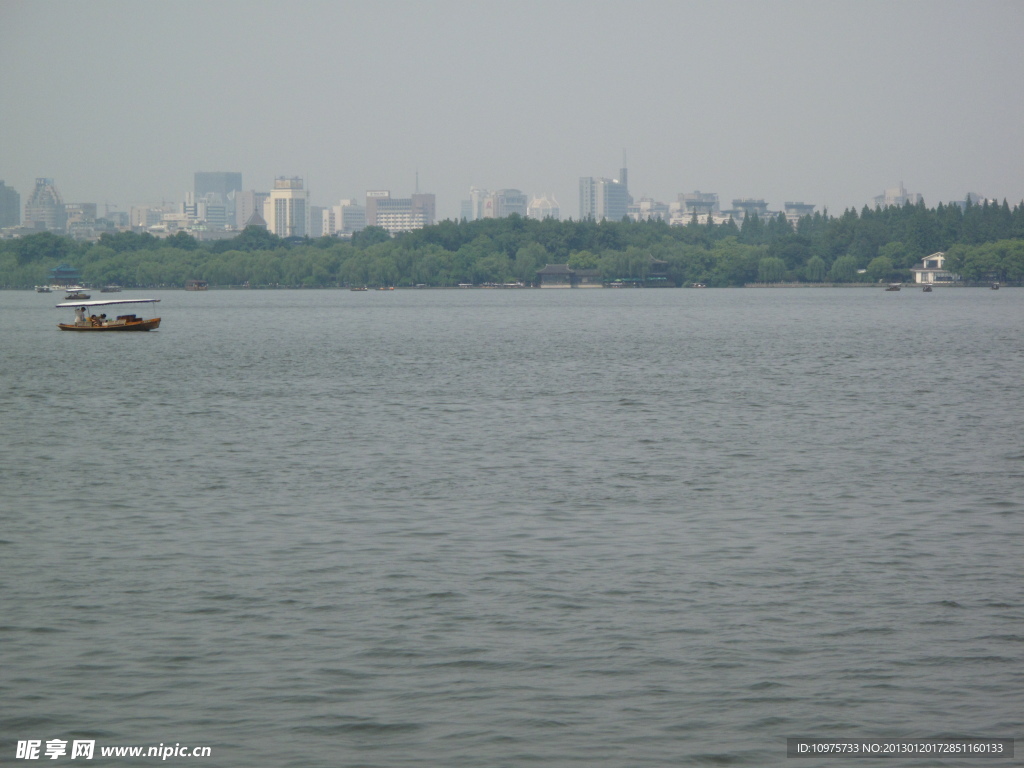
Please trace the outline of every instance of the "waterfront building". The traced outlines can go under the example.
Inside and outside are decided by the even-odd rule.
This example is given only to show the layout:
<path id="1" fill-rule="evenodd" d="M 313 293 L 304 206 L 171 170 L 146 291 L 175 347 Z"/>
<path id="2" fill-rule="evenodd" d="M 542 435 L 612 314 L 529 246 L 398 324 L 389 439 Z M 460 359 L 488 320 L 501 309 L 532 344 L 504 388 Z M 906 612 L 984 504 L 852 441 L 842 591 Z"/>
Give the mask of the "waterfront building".
<path id="1" fill-rule="evenodd" d="M 960 276 L 949 271 L 944 268 L 945 252 L 936 252 L 924 258 L 920 264 L 911 269 L 915 279 L 915 283 L 924 285 L 949 284 L 960 280 Z"/>
<path id="2" fill-rule="evenodd" d="M 81 272 L 76 268 L 70 266 L 62 262 L 59 266 L 49 269 L 49 280 L 50 284 L 65 287 L 78 285 L 82 279 Z"/>
<path id="3" fill-rule="evenodd" d="M 66 216 L 64 202 L 52 179 L 48 178 L 37 178 L 33 192 L 25 204 L 25 215 L 24 220 L 26 228 L 64 232 L 66 223 Z"/>
<path id="4" fill-rule="evenodd" d="M 0 228 L 13 227 L 19 226 L 21 222 L 21 198 L 19 193 L 11 187 L 5 185 L 4 181 L 0 179 Z"/>
<path id="5" fill-rule="evenodd" d="M 263 217 L 267 223 L 268 230 L 280 237 L 303 237 L 309 235 L 309 192 L 303 188 L 303 180 L 298 177 L 279 177 L 275 179 L 274 188 L 264 203 L 263 210 Z"/>

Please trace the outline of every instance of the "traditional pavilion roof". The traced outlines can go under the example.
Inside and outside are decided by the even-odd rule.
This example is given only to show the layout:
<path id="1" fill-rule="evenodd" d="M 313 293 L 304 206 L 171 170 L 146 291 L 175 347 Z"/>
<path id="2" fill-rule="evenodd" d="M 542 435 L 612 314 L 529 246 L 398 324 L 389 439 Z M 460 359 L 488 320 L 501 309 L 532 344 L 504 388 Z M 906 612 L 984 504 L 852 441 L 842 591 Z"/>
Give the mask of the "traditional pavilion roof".
<path id="1" fill-rule="evenodd" d="M 569 268 L 567 264 L 548 264 L 542 269 L 537 271 L 537 275 L 571 275 L 574 271 Z"/>
<path id="2" fill-rule="evenodd" d="M 51 279 L 80 279 L 80 273 L 78 269 L 62 263 L 56 267 L 50 269 L 50 273 Z"/>
<path id="3" fill-rule="evenodd" d="M 259 212 L 254 210 L 253 214 L 249 218 L 244 225 L 245 227 L 254 226 L 260 227 L 267 230 L 268 225 L 264 218 L 261 216 Z"/>

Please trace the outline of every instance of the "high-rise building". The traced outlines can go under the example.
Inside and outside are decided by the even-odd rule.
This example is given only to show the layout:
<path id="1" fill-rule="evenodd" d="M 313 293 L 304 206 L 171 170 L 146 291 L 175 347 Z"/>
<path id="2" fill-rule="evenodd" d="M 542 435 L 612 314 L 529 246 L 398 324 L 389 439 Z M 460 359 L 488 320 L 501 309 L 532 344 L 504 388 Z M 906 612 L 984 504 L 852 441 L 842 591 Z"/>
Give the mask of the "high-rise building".
<path id="1" fill-rule="evenodd" d="M 219 194 L 212 192 L 198 198 L 191 193 L 186 193 L 186 201 L 182 204 L 180 212 L 190 223 L 198 225 L 210 230 L 221 230 L 229 228 L 229 219 L 226 206 Z"/>
<path id="2" fill-rule="evenodd" d="M 194 193 L 196 201 L 205 199 L 211 205 L 224 205 L 226 221 L 235 222 L 236 197 L 242 190 L 242 174 L 235 172 L 195 172 L 194 177 Z"/>
<path id="3" fill-rule="evenodd" d="M 473 221 L 485 218 L 504 218 L 513 214 L 526 216 L 529 202 L 529 198 L 517 189 L 503 189 L 493 192 L 481 188 L 471 187 L 469 200 L 461 201 L 461 216 L 468 221 Z"/>
<path id="4" fill-rule="evenodd" d="M 348 236 L 365 228 L 366 224 L 365 209 L 353 200 L 343 198 L 337 206 L 332 206 L 323 210 L 323 234 Z"/>
<path id="5" fill-rule="evenodd" d="M 298 177 L 278 177 L 275 181 L 274 188 L 265 202 L 263 215 L 269 231 L 281 237 L 303 237 L 309 235 L 309 193 L 303 187 L 303 180 Z"/>
<path id="6" fill-rule="evenodd" d="M 901 181 L 898 187 L 886 188 L 882 195 L 876 196 L 874 200 L 875 205 L 883 208 L 890 206 L 902 206 L 908 203 L 915 205 L 922 201 L 922 196 L 918 193 L 911 193 L 906 190 Z"/>
<path id="7" fill-rule="evenodd" d="M 628 191 L 628 171 L 625 165 L 625 155 L 618 179 L 587 177 L 580 177 L 580 219 L 609 220 L 618 221 L 627 215 L 629 207 L 633 200 Z"/>
<path id="8" fill-rule="evenodd" d="M 326 233 L 323 227 L 324 214 L 328 209 L 322 206 L 317 206 L 309 205 L 309 228 L 307 234 L 310 238 L 320 238 Z"/>
<path id="9" fill-rule="evenodd" d="M 435 195 L 431 193 L 415 193 L 409 198 L 392 198 L 389 190 L 371 190 L 366 193 L 366 226 L 380 226 L 392 234 L 413 230 L 432 225 L 435 217 Z"/>
<path id="10" fill-rule="evenodd" d="M 785 215 L 789 223 L 795 227 L 801 218 L 807 216 L 813 216 L 815 205 L 801 202 L 784 202 L 784 209 Z"/>
<path id="11" fill-rule="evenodd" d="M 504 218 L 514 214 L 526 217 L 528 205 L 528 197 L 517 189 L 503 189 L 490 194 L 484 199 L 483 218 Z"/>
<path id="12" fill-rule="evenodd" d="M 729 216 L 723 216 L 720 209 L 718 193 L 703 193 L 698 190 L 691 193 L 678 193 L 677 201 L 669 205 L 669 223 L 673 225 L 684 226 L 694 222 L 705 224 L 710 221 L 717 224 L 729 221 Z"/>
<path id="13" fill-rule="evenodd" d="M 527 217 L 537 219 L 552 218 L 556 220 L 560 218 L 560 209 L 557 200 L 552 196 L 541 196 L 533 199 L 530 203 L 527 210 Z"/>
<path id="14" fill-rule="evenodd" d="M 3 180 L 0 180 L 0 228 L 20 226 L 21 220 L 21 201 L 20 194 L 11 187 L 6 186 Z"/>
<path id="15" fill-rule="evenodd" d="M 480 188 L 470 187 L 470 199 L 461 201 L 461 217 L 467 221 L 475 221 L 484 218 L 484 202 L 490 194 L 488 190 Z"/>
<path id="16" fill-rule="evenodd" d="M 66 220 L 65 207 L 60 194 L 54 184 L 53 179 L 45 178 L 37 178 L 33 192 L 25 204 L 25 227 L 55 231 L 64 231 Z"/>
<path id="17" fill-rule="evenodd" d="M 686 214 L 715 214 L 720 213 L 720 208 L 719 197 L 717 193 L 703 193 L 698 190 L 692 193 L 680 193 L 678 196 L 678 201 L 682 206 L 682 212 Z"/>
<path id="18" fill-rule="evenodd" d="M 732 199 L 734 217 L 740 220 L 744 219 L 748 216 L 756 215 L 760 219 L 765 219 L 768 215 L 768 206 L 764 199 L 744 198 L 746 199 Z"/>
<path id="19" fill-rule="evenodd" d="M 153 206 L 144 206 L 132 206 L 129 211 L 130 217 L 130 223 L 133 228 L 147 229 L 159 225 L 165 215 L 174 214 L 174 207 L 169 205 Z"/>
<path id="20" fill-rule="evenodd" d="M 629 218 L 635 221 L 642 221 L 655 220 L 668 221 L 670 216 L 670 209 L 669 205 L 656 201 L 652 198 L 648 197 L 641 197 L 639 201 L 630 204 L 628 208 L 628 214 Z"/>

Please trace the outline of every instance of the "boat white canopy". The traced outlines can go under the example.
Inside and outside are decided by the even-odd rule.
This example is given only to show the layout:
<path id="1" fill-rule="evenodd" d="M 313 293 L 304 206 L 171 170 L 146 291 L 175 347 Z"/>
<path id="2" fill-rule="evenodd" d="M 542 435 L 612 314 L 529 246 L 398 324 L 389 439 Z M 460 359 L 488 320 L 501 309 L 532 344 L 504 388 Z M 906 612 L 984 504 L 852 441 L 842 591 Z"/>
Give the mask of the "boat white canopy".
<path id="1" fill-rule="evenodd" d="M 151 303 L 159 302 L 161 299 L 111 299 L 109 300 L 93 300 L 67 301 L 56 305 L 57 308 L 61 308 L 96 307 L 113 305 Z"/>

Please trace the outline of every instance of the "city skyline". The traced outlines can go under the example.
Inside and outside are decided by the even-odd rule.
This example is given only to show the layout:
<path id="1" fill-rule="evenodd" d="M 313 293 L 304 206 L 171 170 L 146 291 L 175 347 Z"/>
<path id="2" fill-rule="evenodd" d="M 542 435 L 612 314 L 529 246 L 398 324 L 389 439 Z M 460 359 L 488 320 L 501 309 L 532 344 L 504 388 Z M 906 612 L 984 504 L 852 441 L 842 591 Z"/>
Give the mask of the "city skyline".
<path id="1" fill-rule="evenodd" d="M 1011 203 L 1024 199 L 1024 146 L 1018 137 L 1024 106 L 1011 95 L 1024 73 L 1016 42 L 1024 31 L 1024 5 L 996 0 L 973 3 L 738 2 L 728 5 L 653 0 L 641 6 L 617 2 L 497 5 L 444 0 L 429 4 L 398 2 L 384 15 L 372 4 L 300 1 L 283 7 L 266 2 L 139 6 L 122 0 L 53 5 L 4 0 L 0 4 L 0 66 L 11 75 L 0 81 L 0 98 L 10 111 L 0 127 L 0 177 L 26 198 L 36 177 L 54 178 L 66 201 L 126 206 L 183 198 L 196 171 L 226 169 L 242 173 L 246 189 L 269 190 L 277 176 L 304 178 L 313 205 L 326 206 L 382 188 L 406 196 L 418 187 L 438 196 L 437 219 L 457 218 L 470 188 L 510 189 L 557 198 L 564 218 L 576 216 L 580 177 L 613 177 L 628 151 L 631 195 L 670 202 L 681 192 L 715 189 L 724 198 L 765 198 L 776 208 L 798 199 L 835 212 L 869 204 L 881 190 L 904 183 L 932 206 L 974 192 Z"/>
<path id="2" fill-rule="evenodd" d="M 101 232 L 131 228 L 165 236 L 181 231 L 218 239 L 253 222 L 280 236 L 350 235 L 366 226 L 379 226 L 394 235 L 445 220 L 436 215 L 436 195 L 418 191 L 403 199 L 386 190 L 367 190 L 361 198 L 342 199 L 335 205 L 316 205 L 301 177 L 275 177 L 271 191 L 244 189 L 241 172 L 195 171 L 193 191 L 185 192 L 181 200 L 131 204 L 124 211 L 105 203 L 104 210 L 92 201 L 66 202 L 53 178 L 39 177 L 23 207 L 18 192 L 0 179 L 0 229 L 7 238 L 35 230 L 66 232 L 80 239 L 95 239 Z M 461 200 L 459 219 L 503 218 L 513 214 L 534 218 L 617 220 L 627 217 L 637 221 L 655 219 L 682 226 L 691 222 L 723 224 L 732 219 L 738 222 L 753 214 L 763 218 L 784 215 L 793 227 L 805 215 L 842 213 L 803 201 L 785 201 L 782 205 L 760 198 L 732 198 L 728 208 L 729 198 L 707 191 L 679 192 L 670 204 L 647 197 L 633 198 L 628 189 L 628 168 L 621 167 L 617 178 L 580 177 L 579 215 L 561 214 L 556 200 L 547 195 L 529 196 L 511 187 L 495 191 L 472 187 L 469 200 Z M 924 203 L 922 194 L 908 190 L 902 182 L 875 195 L 862 209 Z M 977 203 L 1001 201 L 969 191 L 958 199 L 938 202 L 964 206 L 968 198 Z"/>

